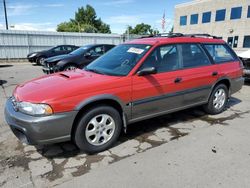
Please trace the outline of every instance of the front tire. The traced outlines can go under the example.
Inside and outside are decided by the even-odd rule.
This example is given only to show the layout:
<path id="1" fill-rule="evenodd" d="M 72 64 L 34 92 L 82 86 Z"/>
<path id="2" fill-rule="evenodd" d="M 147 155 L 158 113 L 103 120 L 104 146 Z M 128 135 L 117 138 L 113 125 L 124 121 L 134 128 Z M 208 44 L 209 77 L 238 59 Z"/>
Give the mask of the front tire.
<path id="1" fill-rule="evenodd" d="M 77 69 L 77 66 L 73 64 L 68 64 L 70 65 L 66 65 L 63 69 L 63 71 L 68 71 Z"/>
<path id="2" fill-rule="evenodd" d="M 208 103 L 205 105 L 204 106 L 204 110 L 208 113 L 213 115 L 218 114 L 224 111 L 225 108 L 227 104 L 228 100 L 228 90 L 227 86 L 223 84 L 220 84 L 216 86 L 210 96 Z"/>
<path id="3" fill-rule="evenodd" d="M 43 65 L 44 64 L 44 60 L 47 58 L 44 57 L 38 57 L 36 61 L 36 64 L 39 65 Z"/>
<path id="4" fill-rule="evenodd" d="M 118 111 L 112 107 L 108 106 L 98 106 L 91 109 L 84 114 L 79 120 L 77 126 L 75 130 L 74 139 L 77 146 L 82 150 L 88 153 L 95 153 L 100 152 L 109 148 L 116 142 L 120 134 L 122 126 L 122 122 L 121 117 Z"/>

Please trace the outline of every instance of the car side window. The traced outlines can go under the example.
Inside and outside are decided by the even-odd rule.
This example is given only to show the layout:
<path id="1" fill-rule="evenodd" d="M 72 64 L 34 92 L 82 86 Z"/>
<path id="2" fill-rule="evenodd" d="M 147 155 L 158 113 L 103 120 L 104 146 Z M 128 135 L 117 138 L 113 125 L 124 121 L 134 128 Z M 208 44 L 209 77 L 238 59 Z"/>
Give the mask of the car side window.
<path id="1" fill-rule="evenodd" d="M 109 45 L 104 46 L 105 49 L 103 50 L 106 52 L 113 48 L 113 46 Z"/>
<path id="2" fill-rule="evenodd" d="M 65 46 L 65 51 L 72 51 L 72 47 L 70 46 Z"/>
<path id="3" fill-rule="evenodd" d="M 57 52 L 62 51 L 63 51 L 63 50 L 62 46 L 61 46 L 54 48 L 53 51 Z"/>
<path id="4" fill-rule="evenodd" d="M 204 45 L 207 50 L 211 56 L 215 63 L 221 63 L 226 62 L 233 61 L 235 60 L 233 56 L 230 52 L 225 46 L 226 45 L 220 44 L 206 44 L 208 45 Z"/>
<path id="5" fill-rule="evenodd" d="M 209 65 L 211 64 L 206 54 L 205 53 L 198 44 L 180 44 L 182 60 L 183 68 L 187 68 L 203 66 Z"/>
<path id="6" fill-rule="evenodd" d="M 104 52 L 103 46 L 97 46 L 99 47 L 92 48 L 90 51 L 91 55 L 95 56 L 102 55 Z"/>
<path id="7" fill-rule="evenodd" d="M 164 45 L 166 46 L 161 46 L 156 48 L 147 58 L 143 64 L 141 68 L 150 67 L 154 67 L 156 68 L 158 73 L 172 71 L 179 69 L 179 64 L 180 66 L 179 60 L 177 46 L 175 45 Z"/>

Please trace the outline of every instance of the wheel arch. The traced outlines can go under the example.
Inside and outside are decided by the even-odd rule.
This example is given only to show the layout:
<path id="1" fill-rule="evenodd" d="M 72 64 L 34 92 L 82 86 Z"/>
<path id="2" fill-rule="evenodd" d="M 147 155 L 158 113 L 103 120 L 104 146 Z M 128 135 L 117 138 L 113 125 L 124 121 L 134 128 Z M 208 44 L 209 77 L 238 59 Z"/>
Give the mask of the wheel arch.
<path id="1" fill-rule="evenodd" d="M 213 85 L 208 98 L 209 99 L 213 91 L 217 85 L 222 84 L 226 85 L 228 89 L 229 95 L 230 98 L 230 93 L 231 83 L 231 79 L 227 77 L 223 77 L 219 79 L 218 79 L 214 85 Z"/>
<path id="2" fill-rule="evenodd" d="M 76 63 L 72 61 L 59 61 L 57 64 L 57 66 L 61 69 L 59 70 L 63 70 L 66 66 L 72 65 L 76 65 L 74 66 L 78 67 L 77 63 Z"/>
<path id="3" fill-rule="evenodd" d="M 78 111 L 78 112 L 74 120 L 73 125 L 71 131 L 71 133 L 72 139 L 78 122 L 82 115 L 95 106 L 101 105 L 105 105 L 110 106 L 116 109 L 119 113 L 122 119 L 124 130 L 125 131 L 126 131 L 127 123 L 127 118 L 126 111 L 124 105 L 118 97 L 111 95 L 99 95 L 101 96 L 96 96 L 89 99 L 83 101 L 76 106 L 75 110 Z"/>

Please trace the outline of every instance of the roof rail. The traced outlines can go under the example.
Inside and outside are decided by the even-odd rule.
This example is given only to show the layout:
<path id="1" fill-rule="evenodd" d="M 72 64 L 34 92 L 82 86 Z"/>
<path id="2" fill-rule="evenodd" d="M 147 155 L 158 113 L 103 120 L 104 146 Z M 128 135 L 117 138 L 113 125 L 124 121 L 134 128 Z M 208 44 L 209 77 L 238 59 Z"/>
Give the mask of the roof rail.
<path id="1" fill-rule="evenodd" d="M 192 37 L 206 37 L 210 38 L 219 39 L 219 37 L 204 33 L 197 33 L 195 34 L 186 34 L 183 36 Z"/>
<path id="2" fill-rule="evenodd" d="M 184 36 L 184 34 L 180 33 L 160 33 L 154 36 L 157 37 L 170 37 L 168 38 L 179 37 Z"/>
<path id="3" fill-rule="evenodd" d="M 154 34 L 142 36 L 141 38 L 145 38 L 160 37 L 166 37 L 170 38 L 179 37 L 204 37 L 216 39 L 220 39 L 219 37 L 204 33 L 189 34 L 177 33 L 161 33 L 157 34 L 153 35 Z"/>

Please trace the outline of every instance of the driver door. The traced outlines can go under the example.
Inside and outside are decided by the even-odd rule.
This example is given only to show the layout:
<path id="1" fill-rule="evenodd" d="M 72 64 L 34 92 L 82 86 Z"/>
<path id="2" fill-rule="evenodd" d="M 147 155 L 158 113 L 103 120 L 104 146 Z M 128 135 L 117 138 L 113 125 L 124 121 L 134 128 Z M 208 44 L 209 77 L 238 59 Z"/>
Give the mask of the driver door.
<path id="1" fill-rule="evenodd" d="M 163 113 L 179 107 L 182 105 L 183 95 L 177 91 L 181 91 L 181 84 L 178 83 L 178 78 L 181 72 L 180 67 L 180 61 L 178 49 L 176 45 L 164 45 L 156 48 L 147 58 L 143 64 L 140 69 L 141 70 L 146 67 L 154 67 L 157 69 L 157 73 L 143 76 L 134 75 L 132 79 L 132 119 L 134 120 L 143 118 L 149 116 L 159 115 L 159 113 Z"/>

